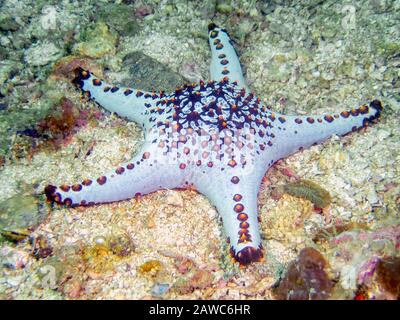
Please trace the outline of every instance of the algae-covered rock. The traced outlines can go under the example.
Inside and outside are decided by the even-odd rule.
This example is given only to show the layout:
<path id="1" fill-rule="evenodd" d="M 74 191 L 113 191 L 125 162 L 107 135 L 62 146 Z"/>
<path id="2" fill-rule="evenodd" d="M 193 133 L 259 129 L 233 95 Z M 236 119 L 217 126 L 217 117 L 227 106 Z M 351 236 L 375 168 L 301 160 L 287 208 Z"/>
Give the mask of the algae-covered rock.
<path id="1" fill-rule="evenodd" d="M 170 69 L 156 60 L 140 52 L 132 52 L 125 56 L 123 62 L 129 69 L 130 78 L 122 82 L 127 86 L 137 88 L 148 91 L 159 91 L 164 90 L 168 92 L 175 90 L 175 88 L 190 81 L 187 80 L 179 74 Z"/>
<path id="2" fill-rule="evenodd" d="M 0 16 L 0 30 L 3 31 L 16 31 L 19 29 L 19 25 L 18 24 L 13 17 L 9 16 Z"/>
<path id="3" fill-rule="evenodd" d="M 104 56 L 108 54 L 114 54 L 116 51 L 116 46 L 118 38 L 117 34 L 111 33 L 108 27 L 105 23 L 100 21 L 95 25 L 85 31 L 82 35 L 83 42 L 76 44 L 73 49 L 74 53 L 84 56 L 95 58 L 99 58 Z"/>
<path id="4" fill-rule="evenodd" d="M 0 203 L 0 228 L 6 236 L 12 232 L 22 235 L 21 230 L 35 229 L 47 216 L 48 212 L 39 204 L 39 200 L 35 197 L 30 195 L 16 195 Z"/>
<path id="5" fill-rule="evenodd" d="M 295 243 L 305 236 L 306 232 L 304 225 L 304 223 L 314 212 L 313 205 L 308 201 L 301 199 L 297 199 L 285 193 L 279 200 L 276 206 L 269 208 L 269 210 L 266 221 L 263 225 L 263 236 L 267 239 L 274 239 L 280 241 L 285 241 L 292 244 Z"/>
<path id="6" fill-rule="evenodd" d="M 198 270 L 189 278 L 178 278 L 173 286 L 174 290 L 180 294 L 188 294 L 196 289 L 200 289 L 200 290 L 208 288 L 212 285 L 214 278 L 213 274 L 211 272 L 204 270 Z"/>
<path id="7" fill-rule="evenodd" d="M 48 213 L 44 206 L 40 204 L 38 198 L 31 195 L 22 195 L 18 194 L 0 203 L 0 233 L 1 237 L 10 241 L 17 242 L 26 239 L 33 230 L 46 218 Z"/>
<path id="8" fill-rule="evenodd" d="M 62 57 L 64 51 L 53 43 L 46 40 L 45 41 L 34 44 L 25 52 L 25 61 L 29 64 L 33 66 L 43 66 L 55 61 Z"/>
<path id="9" fill-rule="evenodd" d="M 114 29 L 122 36 L 132 36 L 140 32 L 141 28 L 138 22 L 133 8 L 125 4 L 118 3 L 108 4 L 102 5 L 96 13 L 96 19 L 106 21 L 108 25 Z"/>
<path id="10" fill-rule="evenodd" d="M 233 6 L 228 3 L 218 3 L 216 7 L 217 12 L 223 14 L 227 15 L 233 12 L 234 9 Z"/>
<path id="11" fill-rule="evenodd" d="M 0 85 L 4 84 L 7 80 L 11 78 L 16 74 L 18 73 L 21 68 L 22 70 L 22 64 L 11 60 L 3 60 L 5 61 L 0 61 Z"/>
<path id="12" fill-rule="evenodd" d="M 5 245 L 7 246 L 4 246 L 0 247 L 0 266 L 10 269 L 16 270 L 17 269 L 23 269 L 27 265 L 29 258 L 29 254 L 25 251 L 12 247 Z"/>
<path id="13" fill-rule="evenodd" d="M 196 2 L 196 9 L 195 14 L 200 17 L 204 19 L 210 19 L 210 20 L 214 17 L 216 9 L 216 6 L 217 0 L 203 0 L 205 1 L 200 1 Z M 174 11 L 174 7 L 172 6 L 168 6 L 170 7 L 169 12 L 173 12 Z M 168 10 L 167 7 L 166 10 Z"/>
<path id="14" fill-rule="evenodd" d="M 267 65 L 266 72 L 267 79 L 271 81 L 283 82 L 287 82 L 291 77 L 293 71 L 293 67 L 291 64 L 284 61 L 278 59 L 282 56 L 278 56 L 277 59 L 272 61 Z"/>

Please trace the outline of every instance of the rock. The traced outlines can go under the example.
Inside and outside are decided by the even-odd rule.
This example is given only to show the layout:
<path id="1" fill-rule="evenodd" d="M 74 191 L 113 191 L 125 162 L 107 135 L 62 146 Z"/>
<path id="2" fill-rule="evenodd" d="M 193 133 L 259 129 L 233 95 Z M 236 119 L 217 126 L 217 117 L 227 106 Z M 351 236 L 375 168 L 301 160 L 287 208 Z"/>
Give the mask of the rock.
<path id="1" fill-rule="evenodd" d="M 77 44 L 73 47 L 73 52 L 83 56 L 94 58 L 100 58 L 108 54 L 114 54 L 116 51 L 116 46 L 118 37 L 115 33 L 111 33 L 107 25 L 103 22 L 98 22 L 94 27 L 90 28 L 83 33 L 81 37 L 85 40 Z"/>
<path id="2" fill-rule="evenodd" d="M 198 270 L 193 276 L 191 279 L 191 287 L 195 289 L 204 289 L 210 287 L 213 281 L 213 274 L 206 270 Z"/>
<path id="3" fill-rule="evenodd" d="M 151 294 L 156 297 L 160 297 L 164 295 L 168 290 L 169 288 L 169 284 L 161 283 L 157 283 L 152 287 L 151 292 Z"/>
<path id="4" fill-rule="evenodd" d="M 189 81 L 156 60 L 140 52 L 132 52 L 124 57 L 123 62 L 129 69 L 129 79 L 124 80 L 122 81 L 124 85 L 135 88 L 148 91 L 159 91 L 164 90 L 168 92 L 175 90 L 179 86 Z"/>
<path id="5" fill-rule="evenodd" d="M 203 18 L 204 19 L 210 20 L 215 16 L 216 6 L 216 0 L 206 0 L 204 1 L 199 1 L 196 3 L 197 7 L 197 9 L 195 13 L 198 16 Z"/>
<path id="6" fill-rule="evenodd" d="M 189 279 L 182 278 L 178 278 L 174 285 L 174 289 L 180 294 L 187 294 L 192 292 L 196 289 L 204 289 L 209 288 L 212 284 L 214 278 L 212 273 L 208 271 L 199 269 L 195 272 L 194 273 Z"/>
<path id="7" fill-rule="evenodd" d="M 1 17 L 0 18 L 0 30 L 3 31 L 16 31 L 19 29 L 19 25 L 18 24 L 13 17 L 9 16 Z"/>
<path id="8" fill-rule="evenodd" d="M 234 8 L 229 4 L 225 3 L 219 3 L 216 8 L 217 12 L 223 14 L 228 15 L 233 12 Z"/>
<path id="9" fill-rule="evenodd" d="M 289 81 L 292 75 L 293 67 L 290 63 L 282 62 L 274 60 L 269 63 L 266 68 L 266 76 L 269 81 L 280 82 L 285 82 Z"/>
<path id="10" fill-rule="evenodd" d="M 28 262 L 29 258 L 29 253 L 26 252 L 18 249 L 7 246 L 4 246 L 0 248 L 0 265 L 7 268 L 15 270 L 16 269 L 21 269 L 25 267 Z"/>
<path id="11" fill-rule="evenodd" d="M 153 12 L 153 10 L 151 6 L 147 5 L 140 5 L 142 6 L 138 6 L 135 10 L 135 15 L 138 17 L 144 17 L 152 14 Z"/>
<path id="12" fill-rule="evenodd" d="M 35 236 L 33 247 L 33 256 L 37 258 L 38 259 L 44 259 L 52 255 L 53 253 L 53 249 L 49 243 L 49 240 L 44 236 L 40 235 L 36 237 Z"/>
<path id="13" fill-rule="evenodd" d="M 0 85 L 4 84 L 7 80 L 11 79 L 14 75 L 18 73 L 22 66 L 20 64 L 10 60 L 3 60 L 5 61 L 0 61 Z"/>
<path id="14" fill-rule="evenodd" d="M 28 230 L 29 229 L 31 230 L 35 228 L 46 218 L 48 213 L 42 205 L 40 205 L 37 198 L 33 196 L 29 195 L 16 195 L 0 203 L 0 230 L 12 231 L 24 229 Z"/>
<path id="15" fill-rule="evenodd" d="M 122 4 L 113 3 L 111 4 L 105 4 L 100 7 L 96 12 L 96 19 L 106 21 L 109 26 L 114 29 L 122 36 L 132 36 L 140 33 L 141 27 L 137 21 L 135 15 L 134 9 L 128 5 Z"/>
<path id="16" fill-rule="evenodd" d="M 195 266 L 195 263 L 191 259 L 184 257 L 183 257 L 179 259 L 178 258 L 175 264 L 176 269 L 182 274 L 185 274 L 192 270 Z"/>
<path id="17" fill-rule="evenodd" d="M 2 46 L 0 48 L 0 59 L 1 61 L 5 60 L 8 56 L 8 54 L 7 49 Z"/>
<path id="18" fill-rule="evenodd" d="M 309 247 L 301 250 L 300 254 L 296 260 L 290 263 L 286 275 L 281 281 L 279 285 L 273 292 L 274 296 L 278 299 L 293 300 L 323 300 L 329 298 L 333 287 L 333 283 L 325 269 L 329 266 L 324 257 L 315 249 Z"/>
<path id="19" fill-rule="evenodd" d="M 25 52 L 25 61 L 29 64 L 33 66 L 43 66 L 55 61 L 62 57 L 64 51 L 59 48 L 53 43 L 46 40 L 45 41 L 34 44 Z"/>

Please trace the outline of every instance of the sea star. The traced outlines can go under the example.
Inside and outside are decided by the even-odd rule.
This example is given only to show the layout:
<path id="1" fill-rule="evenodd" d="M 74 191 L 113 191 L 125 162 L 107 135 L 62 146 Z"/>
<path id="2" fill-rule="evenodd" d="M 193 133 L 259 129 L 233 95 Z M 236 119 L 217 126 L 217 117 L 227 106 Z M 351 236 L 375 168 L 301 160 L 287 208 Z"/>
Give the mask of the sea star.
<path id="1" fill-rule="evenodd" d="M 75 185 L 47 186 L 44 191 L 50 201 L 70 206 L 84 206 L 127 199 L 139 194 L 146 194 L 162 188 L 194 187 L 214 204 L 222 218 L 232 257 L 242 265 L 262 260 L 263 252 L 258 224 L 257 205 L 257 196 L 262 177 L 274 162 L 299 150 L 321 142 L 333 135 L 342 135 L 366 126 L 380 117 L 382 106 L 378 99 L 358 108 L 332 115 L 310 116 L 286 116 L 273 112 L 248 90 L 244 80 L 239 60 L 227 31 L 213 24 L 209 24 L 209 41 L 212 52 L 211 67 L 211 81 L 188 85 L 178 88 L 171 94 L 148 92 L 109 85 L 86 70 L 78 68 L 73 82 L 90 98 L 108 110 L 139 123 L 145 132 L 146 141 L 141 150 L 131 161 L 122 165 L 111 172 L 94 180 L 88 179 Z"/>

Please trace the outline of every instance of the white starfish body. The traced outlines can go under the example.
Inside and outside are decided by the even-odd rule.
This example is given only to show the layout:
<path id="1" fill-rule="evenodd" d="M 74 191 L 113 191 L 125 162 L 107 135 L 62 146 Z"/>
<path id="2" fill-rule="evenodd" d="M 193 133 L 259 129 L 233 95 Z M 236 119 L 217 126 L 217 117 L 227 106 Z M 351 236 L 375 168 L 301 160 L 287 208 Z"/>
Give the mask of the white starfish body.
<path id="1" fill-rule="evenodd" d="M 163 188 L 179 188 L 192 186 L 207 197 L 216 207 L 223 220 L 223 224 L 228 238 L 232 257 L 243 265 L 260 260 L 263 256 L 257 213 L 257 195 L 262 178 L 270 166 L 279 159 L 311 145 L 325 140 L 333 134 L 342 135 L 367 125 L 379 117 L 383 106 L 376 99 L 370 105 L 332 115 L 312 116 L 286 116 L 272 112 L 269 107 L 264 105 L 253 94 L 248 92 L 237 56 L 226 31 L 211 24 L 209 28 L 210 45 L 212 49 L 211 75 L 212 81 L 181 87 L 169 95 L 142 92 L 138 90 L 112 86 L 97 78 L 88 71 L 79 69 L 74 82 L 91 98 L 105 108 L 140 124 L 145 131 L 146 141 L 141 150 L 131 161 L 122 165 L 106 175 L 93 180 L 87 179 L 81 183 L 70 186 L 46 186 L 46 196 L 52 201 L 72 206 L 96 204 L 127 199 L 139 193 L 144 194 Z"/>

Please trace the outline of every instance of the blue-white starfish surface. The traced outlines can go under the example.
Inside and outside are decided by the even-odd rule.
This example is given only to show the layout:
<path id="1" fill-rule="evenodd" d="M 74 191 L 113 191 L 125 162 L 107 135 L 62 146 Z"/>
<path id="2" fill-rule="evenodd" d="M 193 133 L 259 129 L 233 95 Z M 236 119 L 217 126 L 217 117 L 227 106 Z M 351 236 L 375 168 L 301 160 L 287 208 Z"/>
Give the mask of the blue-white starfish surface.
<path id="1" fill-rule="evenodd" d="M 138 194 L 146 194 L 162 188 L 178 188 L 193 187 L 208 198 L 217 209 L 222 219 L 232 257 L 242 265 L 261 260 L 264 255 L 258 226 L 257 195 L 264 174 L 274 162 L 299 150 L 321 142 L 335 134 L 340 136 L 368 125 L 380 117 L 382 106 L 378 100 L 347 111 L 333 114 L 301 116 L 287 116 L 274 112 L 249 91 L 243 76 L 239 60 L 227 31 L 213 24 L 209 24 L 209 41 L 212 53 L 210 71 L 212 80 L 183 86 L 170 93 L 152 93 L 110 85 L 86 70 L 77 69 L 74 82 L 86 95 L 106 109 L 141 125 L 145 133 L 146 141 L 137 155 L 127 163 L 122 164 L 114 170 L 98 178 L 85 180 L 74 185 L 48 186 L 44 190 L 50 201 L 70 206 L 85 206 L 128 199 Z"/>

